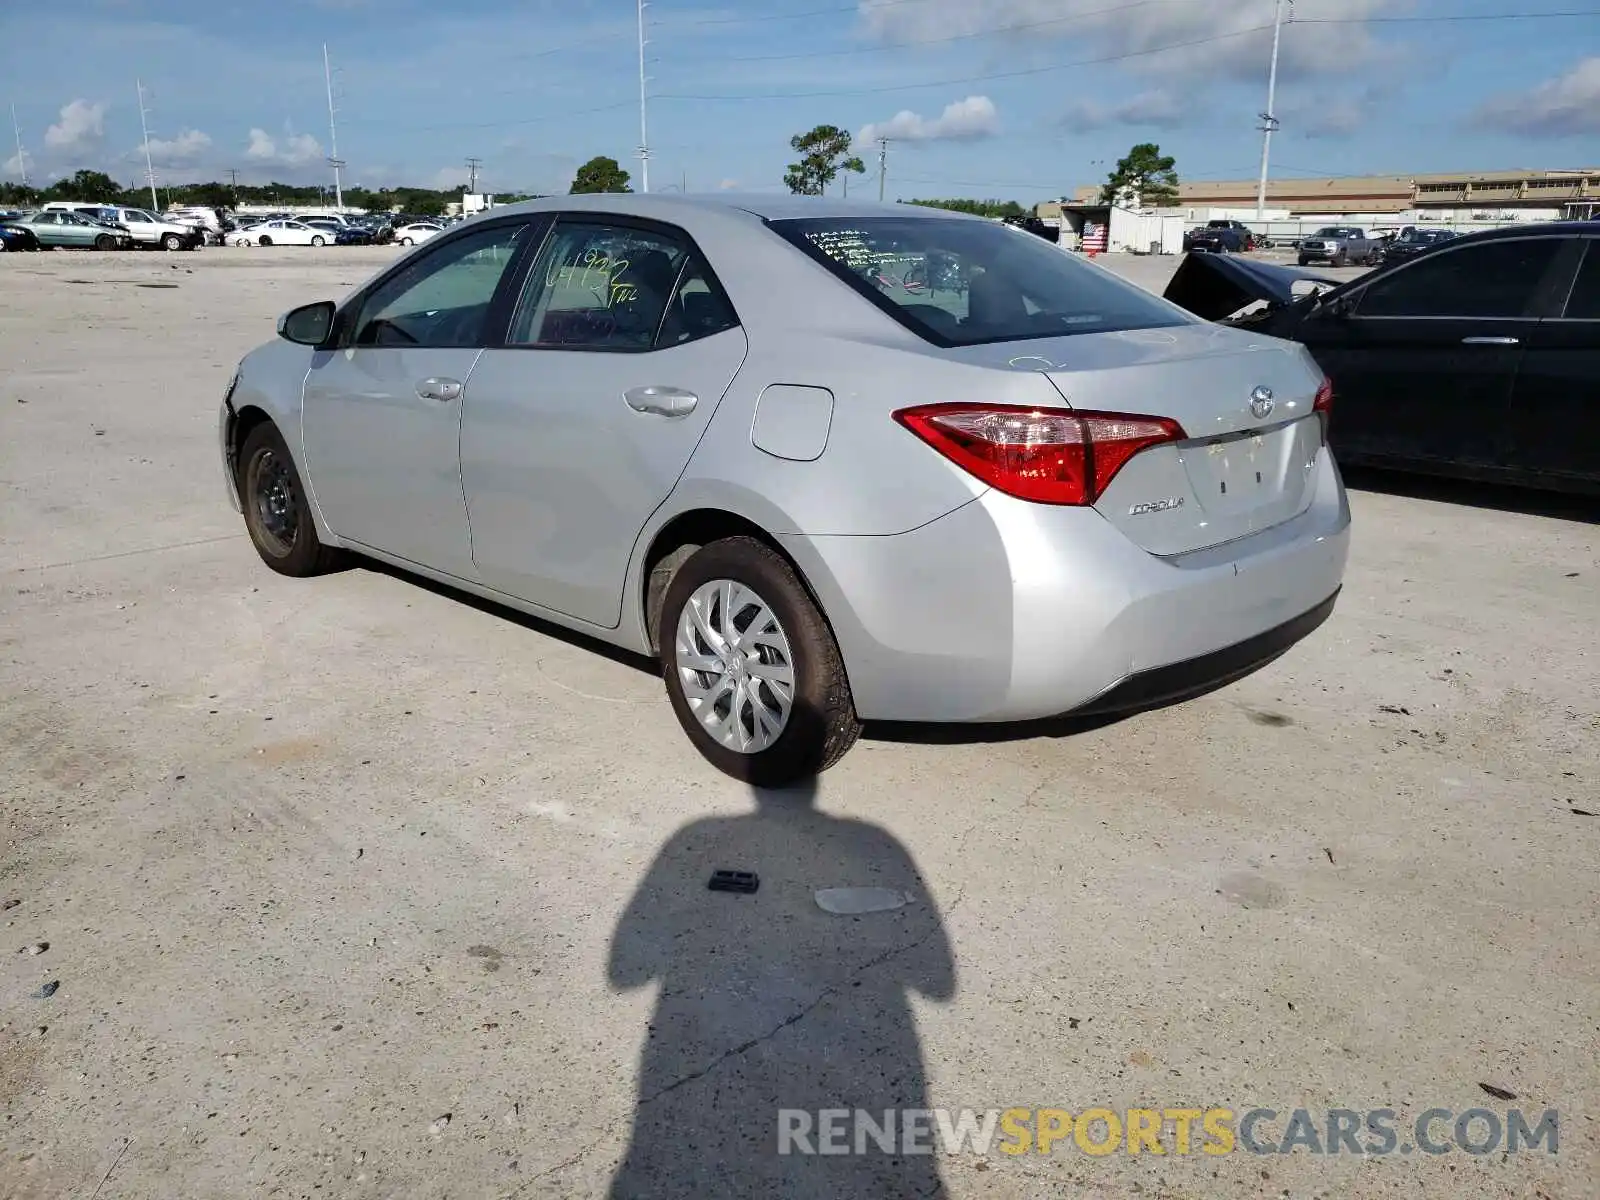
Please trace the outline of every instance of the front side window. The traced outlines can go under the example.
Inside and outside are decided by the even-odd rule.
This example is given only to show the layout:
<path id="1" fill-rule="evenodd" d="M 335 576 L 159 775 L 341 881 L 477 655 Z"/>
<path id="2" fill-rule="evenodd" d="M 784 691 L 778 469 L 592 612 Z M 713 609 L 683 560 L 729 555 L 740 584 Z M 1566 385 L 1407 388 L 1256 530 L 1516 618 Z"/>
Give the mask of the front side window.
<path id="1" fill-rule="evenodd" d="M 822 218 L 773 221 L 773 229 L 920 336 L 941 345 L 958 345 L 1183 325 L 1192 320 L 1163 301 L 1099 268 L 1081 262 L 1042 240 L 987 221 L 937 218 L 872 217 L 861 219 Z"/>
<path id="2" fill-rule="evenodd" d="M 593 222 L 563 221 L 556 226 L 530 274 L 507 340 L 512 344 L 548 348 L 630 351 L 650 350 L 677 289 L 679 273 L 687 257 L 687 247 L 673 236 L 650 230 Z"/>
<path id="3" fill-rule="evenodd" d="M 1560 246 L 1560 239 L 1550 237 L 1493 241 L 1432 254 L 1379 279 L 1364 291 L 1357 311 L 1361 317 L 1425 317 L 1512 318 L 1527 316 L 1537 291 Z"/>
<path id="4" fill-rule="evenodd" d="M 122 214 L 125 221 L 131 223 L 151 223 L 153 219 L 149 216 L 141 211 L 137 210 L 128 210 Z"/>
<path id="5" fill-rule="evenodd" d="M 503 276 L 528 228 L 526 223 L 490 227 L 439 245 L 381 284 L 363 301 L 354 340 L 358 346 L 422 347 L 472 347 L 484 344 L 488 310 Z"/>

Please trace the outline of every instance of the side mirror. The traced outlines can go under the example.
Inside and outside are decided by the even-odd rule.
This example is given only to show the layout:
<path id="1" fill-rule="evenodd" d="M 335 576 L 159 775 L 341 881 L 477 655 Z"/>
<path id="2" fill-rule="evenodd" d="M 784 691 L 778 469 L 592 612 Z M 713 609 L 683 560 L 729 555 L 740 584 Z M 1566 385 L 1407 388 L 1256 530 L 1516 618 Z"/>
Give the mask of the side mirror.
<path id="1" fill-rule="evenodd" d="M 278 335 L 291 342 L 316 347 L 326 342 L 332 330 L 336 308 L 332 301 L 322 301 L 292 309 L 280 318 L 277 327 Z"/>
<path id="2" fill-rule="evenodd" d="M 1355 309 L 1355 300 L 1347 294 L 1341 294 L 1330 299 L 1319 299 L 1314 311 L 1323 319 L 1336 320 L 1343 320 L 1349 318 Z"/>

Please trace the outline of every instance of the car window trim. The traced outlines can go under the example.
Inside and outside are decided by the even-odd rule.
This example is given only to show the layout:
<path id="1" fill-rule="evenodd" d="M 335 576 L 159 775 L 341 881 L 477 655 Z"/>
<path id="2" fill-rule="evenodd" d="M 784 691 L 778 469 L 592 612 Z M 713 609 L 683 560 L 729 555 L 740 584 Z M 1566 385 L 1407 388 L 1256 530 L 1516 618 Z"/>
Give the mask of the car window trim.
<path id="1" fill-rule="evenodd" d="M 1574 317 L 1566 315 L 1584 267 L 1592 259 L 1600 265 L 1600 235 L 1581 235 L 1571 239 L 1579 248 L 1576 252 L 1576 258 L 1566 288 L 1560 291 L 1555 314 L 1545 319 L 1555 323 L 1593 324 L 1600 321 L 1600 313 L 1593 317 Z"/>
<path id="2" fill-rule="evenodd" d="M 663 347 L 658 343 L 667 312 L 665 307 L 652 332 L 650 345 L 642 347 L 618 347 L 575 345 L 550 345 L 535 343 L 512 343 L 508 340 L 512 321 L 520 310 L 534 279 L 533 271 L 547 243 L 554 239 L 563 223 L 579 225 L 593 224 L 636 229 L 679 241 L 687 250 L 668 295 L 668 305 L 681 287 L 688 264 L 697 258 L 706 271 L 708 290 L 716 293 L 734 316 L 734 323 L 717 333 L 743 327 L 743 322 L 710 262 L 688 230 L 668 222 L 634 215 L 586 210 L 562 210 L 548 215 L 551 219 L 535 254 L 531 254 L 525 264 L 515 300 L 500 327 L 500 341 L 489 348 L 528 351 L 586 353 L 647 354 L 675 347 Z M 695 338 L 677 345 L 688 345 L 703 338 Z"/>
<path id="3" fill-rule="evenodd" d="M 1457 238 L 1443 244 L 1445 248 L 1423 252 L 1378 274 L 1368 283 L 1356 288 L 1356 303 L 1349 319 L 1369 321 L 1539 321 L 1548 318 L 1554 283 L 1560 279 L 1564 260 L 1568 253 L 1563 245 L 1559 247 L 1531 292 L 1525 311 L 1521 314 L 1484 316 L 1437 314 L 1363 314 L 1361 308 L 1373 286 L 1390 280 L 1404 272 L 1453 254 L 1471 250 L 1478 247 L 1528 241 L 1566 241 L 1570 235 L 1533 231 L 1524 236 L 1505 237 L 1475 242 Z M 1575 280 L 1575 270 L 1570 277 Z"/>
<path id="4" fill-rule="evenodd" d="M 548 216 L 542 213 L 523 213 L 500 218 L 493 218 L 429 239 L 415 259 L 408 254 L 337 307 L 330 339 L 320 350 L 373 349 L 355 346 L 356 321 L 372 295 L 412 266 L 446 249 L 457 240 L 488 230 L 521 225 L 535 227 Z M 525 266 L 528 244 L 542 244 L 543 236 L 536 232 L 517 249 L 498 283 L 486 314 L 482 348 L 491 348 L 504 339 L 508 315 L 500 311 L 499 306 L 508 285 Z"/>

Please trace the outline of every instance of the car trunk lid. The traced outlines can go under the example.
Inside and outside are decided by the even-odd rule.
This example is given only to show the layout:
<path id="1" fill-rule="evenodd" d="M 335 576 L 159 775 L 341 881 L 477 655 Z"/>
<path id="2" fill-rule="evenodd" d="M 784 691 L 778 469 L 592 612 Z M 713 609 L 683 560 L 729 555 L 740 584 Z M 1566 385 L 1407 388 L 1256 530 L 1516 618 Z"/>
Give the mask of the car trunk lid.
<path id="1" fill-rule="evenodd" d="M 1179 422 L 1187 437 L 1150 447 L 1131 457 L 1094 503 L 1098 512 L 1141 547 L 1157 555 L 1176 555 L 1237 539 L 1287 521 L 1308 508 L 1314 495 L 1313 474 L 1324 432 L 1313 406 L 1322 376 L 1301 346 L 1212 325 L 1194 324 L 970 348 L 966 351 L 1005 352 L 1011 369 L 1040 369 L 1072 409 L 1166 417 Z"/>

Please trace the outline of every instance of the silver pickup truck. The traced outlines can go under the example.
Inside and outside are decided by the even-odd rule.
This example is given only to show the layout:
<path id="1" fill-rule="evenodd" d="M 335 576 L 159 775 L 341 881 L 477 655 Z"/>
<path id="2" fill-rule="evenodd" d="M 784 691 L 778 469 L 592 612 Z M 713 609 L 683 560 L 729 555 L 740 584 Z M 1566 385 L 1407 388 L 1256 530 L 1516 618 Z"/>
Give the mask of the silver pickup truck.
<path id="1" fill-rule="evenodd" d="M 1297 262 L 1303 267 L 1313 262 L 1328 262 L 1335 266 L 1343 266 L 1352 264 L 1371 265 L 1381 258 L 1383 243 L 1370 237 L 1359 227 L 1323 227 L 1300 242 Z"/>

